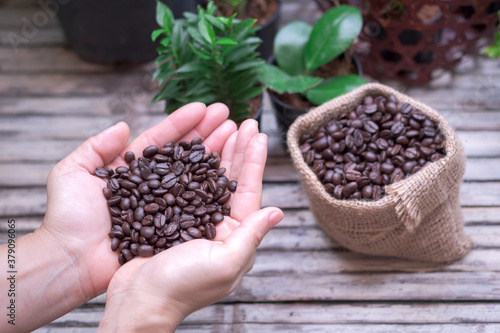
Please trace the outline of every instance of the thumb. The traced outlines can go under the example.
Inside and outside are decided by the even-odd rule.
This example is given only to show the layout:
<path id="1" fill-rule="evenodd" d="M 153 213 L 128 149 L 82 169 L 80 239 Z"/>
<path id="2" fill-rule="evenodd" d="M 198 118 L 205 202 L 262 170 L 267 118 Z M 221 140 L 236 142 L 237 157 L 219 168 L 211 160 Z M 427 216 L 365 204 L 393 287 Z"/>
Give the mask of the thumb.
<path id="1" fill-rule="evenodd" d="M 247 216 L 235 230 L 225 239 L 224 244 L 230 249 L 231 253 L 237 254 L 236 256 L 240 262 L 240 264 L 248 261 L 252 259 L 258 246 L 268 231 L 283 219 L 284 215 L 280 209 L 276 207 L 270 207 L 261 209 Z"/>
<path id="2" fill-rule="evenodd" d="M 88 172 L 93 173 L 97 167 L 101 167 L 108 164 L 118 157 L 121 152 L 125 149 L 129 136 L 129 128 L 127 124 L 123 122 L 119 122 L 100 133 L 88 139 L 72 153 L 61 162 L 67 166 L 79 166 L 87 170 Z"/>

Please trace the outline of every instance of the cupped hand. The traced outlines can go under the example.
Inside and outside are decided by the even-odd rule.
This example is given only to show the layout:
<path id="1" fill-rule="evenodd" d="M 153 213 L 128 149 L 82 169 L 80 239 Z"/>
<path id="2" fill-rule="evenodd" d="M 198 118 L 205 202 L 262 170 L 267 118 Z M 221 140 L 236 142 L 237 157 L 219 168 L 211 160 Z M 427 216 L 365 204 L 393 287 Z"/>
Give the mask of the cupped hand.
<path id="1" fill-rule="evenodd" d="M 228 178 L 238 180 L 238 185 L 231 202 L 231 213 L 217 227 L 217 236 L 214 241 L 199 239 L 187 242 L 166 250 L 151 258 L 136 258 L 122 266 L 113 277 L 107 292 L 107 305 L 100 329 L 106 330 L 111 327 L 120 329 L 126 327 L 130 331 L 154 332 L 159 331 L 173 331 L 183 318 L 196 310 L 213 303 L 228 295 L 236 288 L 244 274 L 251 269 L 257 247 L 267 232 L 284 217 L 278 208 L 260 209 L 262 193 L 262 179 L 267 153 L 267 136 L 259 133 L 256 122 L 248 119 L 241 126 L 239 131 L 232 134 L 223 146 L 221 165 L 227 169 Z"/>
<path id="2" fill-rule="evenodd" d="M 89 139 L 70 155 L 55 166 L 48 176 L 47 183 L 48 200 L 46 214 L 41 227 L 37 232 L 44 241 L 54 242 L 65 253 L 77 272 L 82 288 L 87 298 L 95 297 L 106 290 L 112 277 L 118 269 L 117 253 L 113 253 L 110 248 L 110 240 L 108 236 L 111 224 L 107 204 L 102 192 L 105 182 L 92 174 L 97 167 L 107 166 L 114 168 L 120 165 L 126 165 L 123 156 L 126 151 L 132 151 L 138 156 L 142 156 L 142 151 L 145 147 L 201 137 L 208 149 L 221 152 L 227 142 L 235 141 L 236 125 L 227 119 L 229 112 L 226 106 L 217 103 L 208 107 L 200 103 L 191 103 L 171 114 L 159 124 L 144 132 L 129 144 L 129 127 L 122 122 Z"/>

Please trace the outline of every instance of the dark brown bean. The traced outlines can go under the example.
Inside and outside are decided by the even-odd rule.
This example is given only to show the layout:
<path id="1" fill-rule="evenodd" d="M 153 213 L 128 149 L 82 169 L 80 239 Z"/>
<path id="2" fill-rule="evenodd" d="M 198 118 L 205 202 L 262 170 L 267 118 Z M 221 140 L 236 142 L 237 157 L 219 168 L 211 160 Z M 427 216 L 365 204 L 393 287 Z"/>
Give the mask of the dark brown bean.
<path id="1" fill-rule="evenodd" d="M 144 244 L 143 244 L 139 246 L 137 250 L 138 255 L 142 257 L 148 257 L 153 255 L 154 251 L 154 247 L 150 245 Z"/>
<path id="2" fill-rule="evenodd" d="M 215 225 L 209 222 L 205 226 L 205 234 L 206 238 L 210 240 L 215 238 L 216 234 L 216 230 Z"/>

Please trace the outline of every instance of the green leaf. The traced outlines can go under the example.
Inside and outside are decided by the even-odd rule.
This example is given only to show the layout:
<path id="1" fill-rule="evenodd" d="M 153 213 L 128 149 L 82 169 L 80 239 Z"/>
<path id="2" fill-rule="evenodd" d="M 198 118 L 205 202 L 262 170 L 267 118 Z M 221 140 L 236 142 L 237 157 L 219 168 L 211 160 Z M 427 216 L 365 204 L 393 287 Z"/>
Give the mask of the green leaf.
<path id="1" fill-rule="evenodd" d="M 178 83 L 173 80 L 171 80 L 166 83 L 162 88 L 158 94 L 153 98 L 152 102 L 156 102 L 162 100 L 170 99 L 176 97 L 180 92 L 180 88 L 178 84 Z"/>
<path id="2" fill-rule="evenodd" d="M 259 78 L 263 84 L 280 94 L 287 92 L 288 93 L 302 93 L 320 83 L 324 79 L 320 78 L 307 76 L 291 76 L 282 70 L 275 66 L 267 64 L 262 64 L 258 70 Z"/>
<path id="3" fill-rule="evenodd" d="M 243 39 L 245 36 L 250 35 L 254 35 L 249 32 L 251 32 L 250 28 L 254 25 L 257 20 L 255 19 L 245 19 L 236 24 L 234 28 L 232 37 L 237 41 Z"/>
<path id="4" fill-rule="evenodd" d="M 207 68 L 207 64 L 203 62 L 198 61 L 194 61 L 185 64 L 180 67 L 176 70 L 176 73 L 187 73 L 200 72 L 204 72 Z"/>
<path id="5" fill-rule="evenodd" d="M 500 57 L 500 45 L 494 45 L 487 47 L 484 51 L 488 56 L 492 58 L 496 58 Z"/>
<path id="6" fill-rule="evenodd" d="M 195 48 L 191 42 L 189 45 L 192 51 L 199 57 L 205 60 L 209 60 L 211 59 L 210 55 L 205 54 Z"/>
<path id="7" fill-rule="evenodd" d="M 213 1 L 209 1 L 209 2 L 207 6 L 206 12 L 211 15 L 214 15 L 216 12 L 217 11 L 217 7 L 215 5 Z"/>
<path id="8" fill-rule="evenodd" d="M 174 16 L 172 12 L 169 7 L 160 1 L 157 1 L 156 12 L 156 20 L 159 26 L 163 27 L 167 33 L 169 35 L 171 31 L 171 27 L 174 20 Z"/>
<path id="9" fill-rule="evenodd" d="M 499 31 L 495 33 L 495 43 L 492 45 L 486 48 L 485 48 L 484 52 L 490 57 L 492 58 L 496 58 L 500 57 L 500 31 Z M 499 12 L 499 20 L 500 18 L 500 10 Z"/>
<path id="10" fill-rule="evenodd" d="M 305 95 L 309 101 L 317 105 L 319 105 L 353 90 L 361 85 L 366 84 L 365 80 L 357 75 L 353 74 L 349 74 L 347 75 L 339 76 L 331 78 L 326 80 L 322 83 L 317 86 L 306 91 Z"/>
<path id="11" fill-rule="evenodd" d="M 208 15 L 205 15 L 206 20 L 210 22 L 214 27 L 222 31 L 224 31 L 225 27 L 224 23 L 223 23 L 219 20 L 217 20 L 214 16 L 210 15 L 206 14 Z"/>
<path id="12" fill-rule="evenodd" d="M 276 60 L 278 66 L 290 75 L 295 75 L 304 74 L 306 69 L 305 62 L 305 46 L 309 39 L 313 27 L 307 23 L 300 21 L 296 21 L 288 24 L 281 29 L 276 36 L 273 47 Z"/>
<path id="13" fill-rule="evenodd" d="M 245 70 L 251 68 L 256 68 L 260 65 L 263 64 L 263 60 L 252 60 L 244 62 L 238 64 L 232 68 L 232 71 L 238 71 Z"/>
<path id="14" fill-rule="evenodd" d="M 160 55 L 162 56 L 158 56 L 155 60 L 155 65 L 157 66 L 161 63 L 169 58 L 169 55 Z"/>
<path id="15" fill-rule="evenodd" d="M 236 45 L 238 44 L 234 39 L 225 37 L 217 40 L 216 44 L 219 45 Z"/>
<path id="16" fill-rule="evenodd" d="M 255 50 L 258 46 L 239 45 L 234 48 L 228 50 L 224 50 L 222 51 L 222 55 L 226 57 L 225 59 L 227 63 L 235 62 L 239 62 L 243 59 L 247 59 L 252 58 L 251 55 Z"/>
<path id="17" fill-rule="evenodd" d="M 250 100 L 250 99 L 260 95 L 264 91 L 265 87 L 263 86 L 258 86 L 246 90 L 242 93 L 238 95 L 234 96 L 234 99 L 241 101 L 246 101 Z"/>
<path id="18" fill-rule="evenodd" d="M 318 20 L 314 26 L 305 50 L 305 64 L 309 72 L 313 72 L 313 70 L 329 62 L 344 52 L 350 46 L 361 30 L 363 23 L 362 17 L 360 11 L 355 7 L 347 5 L 343 5 L 335 7 L 324 13 L 322 17 Z"/>
<path id="19" fill-rule="evenodd" d="M 208 46 L 208 44 L 205 40 L 201 35 L 199 31 L 196 27 L 190 26 L 187 28 L 189 35 L 196 41 L 199 43 L 199 44 Z"/>
<path id="20" fill-rule="evenodd" d="M 215 43 L 215 33 L 211 25 L 207 22 L 203 13 L 204 12 L 200 12 L 199 16 L 198 29 L 201 35 L 210 45 L 214 45 Z"/>
<path id="21" fill-rule="evenodd" d="M 164 37 L 166 38 L 162 38 L 160 41 L 160 44 L 164 46 L 168 46 L 168 45 L 170 42 L 171 38 L 169 37 Z"/>
<path id="22" fill-rule="evenodd" d="M 189 23 L 190 22 L 197 22 L 198 20 L 198 15 L 195 14 L 190 12 L 184 12 L 183 15 Z"/>
<path id="23" fill-rule="evenodd" d="M 151 37 L 152 41 L 155 41 L 158 37 L 159 36 L 163 33 L 164 33 L 164 29 L 157 29 L 153 31 Z"/>

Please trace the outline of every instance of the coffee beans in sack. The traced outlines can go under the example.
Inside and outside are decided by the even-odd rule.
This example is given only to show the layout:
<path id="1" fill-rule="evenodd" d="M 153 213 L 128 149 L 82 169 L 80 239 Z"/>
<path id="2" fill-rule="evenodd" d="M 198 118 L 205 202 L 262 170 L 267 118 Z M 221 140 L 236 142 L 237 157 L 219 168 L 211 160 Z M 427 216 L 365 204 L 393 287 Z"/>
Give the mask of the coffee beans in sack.
<path id="1" fill-rule="evenodd" d="M 462 144 L 452 129 L 438 112 L 386 86 L 379 84 L 367 84 L 352 92 L 319 106 L 294 122 L 288 133 L 288 145 L 293 161 L 309 199 L 312 211 L 318 223 L 329 235 L 346 248 L 366 254 L 391 256 L 438 262 L 454 261 L 462 257 L 472 248 L 472 243 L 463 231 L 463 223 L 458 196 L 465 165 L 465 157 Z"/>

